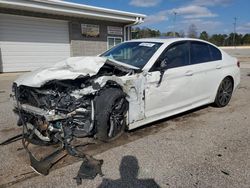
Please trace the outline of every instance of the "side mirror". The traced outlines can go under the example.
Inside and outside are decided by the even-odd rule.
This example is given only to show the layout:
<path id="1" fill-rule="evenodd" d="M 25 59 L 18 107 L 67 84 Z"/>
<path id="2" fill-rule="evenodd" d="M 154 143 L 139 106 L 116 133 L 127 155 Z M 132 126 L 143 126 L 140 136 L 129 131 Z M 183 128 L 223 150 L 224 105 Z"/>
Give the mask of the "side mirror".
<path id="1" fill-rule="evenodd" d="M 159 87 L 162 81 L 164 74 L 167 69 L 168 65 L 167 60 L 167 58 L 164 58 L 160 63 L 159 69 L 160 73 L 160 78 L 158 82 L 157 87 Z"/>
<path id="2" fill-rule="evenodd" d="M 166 70 L 168 65 L 167 60 L 165 59 L 161 60 L 158 60 L 156 63 L 157 66 L 153 69 L 156 71 L 160 71 L 161 72 Z"/>
<path id="3" fill-rule="evenodd" d="M 162 70 L 166 70 L 167 69 L 168 63 L 166 59 L 163 59 L 160 63 L 160 69 Z"/>

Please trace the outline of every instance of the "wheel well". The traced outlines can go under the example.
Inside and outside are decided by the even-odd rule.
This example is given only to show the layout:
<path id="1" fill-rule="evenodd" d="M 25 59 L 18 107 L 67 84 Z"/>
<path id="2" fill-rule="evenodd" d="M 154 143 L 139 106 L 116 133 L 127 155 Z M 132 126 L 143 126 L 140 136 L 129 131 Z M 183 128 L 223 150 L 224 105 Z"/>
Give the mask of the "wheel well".
<path id="1" fill-rule="evenodd" d="M 228 78 L 232 81 L 233 85 L 233 89 L 234 87 L 234 80 L 232 76 L 229 75 L 227 76 L 223 79 Z"/>

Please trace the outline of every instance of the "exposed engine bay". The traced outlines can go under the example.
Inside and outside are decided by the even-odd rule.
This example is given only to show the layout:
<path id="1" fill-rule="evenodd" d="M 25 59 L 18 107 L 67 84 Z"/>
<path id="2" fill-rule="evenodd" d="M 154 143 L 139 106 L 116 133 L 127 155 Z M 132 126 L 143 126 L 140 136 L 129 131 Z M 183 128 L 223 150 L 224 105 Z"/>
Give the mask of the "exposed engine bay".
<path id="1" fill-rule="evenodd" d="M 93 128 L 93 124 L 94 118 L 92 113 L 93 105 L 93 96 L 90 95 L 77 98 L 71 95 L 73 91 L 81 87 L 80 81 L 84 81 L 82 79 L 78 79 L 73 85 L 69 85 L 69 81 L 64 81 L 63 83 L 60 81 L 51 82 L 45 85 L 41 88 L 32 88 L 25 86 L 21 86 L 16 89 L 16 100 L 20 103 L 16 107 L 15 112 L 19 113 L 21 117 L 18 122 L 18 126 L 23 124 L 22 119 L 27 125 L 28 131 L 35 129 L 35 135 L 41 140 L 47 142 L 57 142 L 55 134 L 59 133 L 59 134 L 63 133 L 66 124 L 68 129 L 70 127 L 72 132 L 72 136 L 80 137 L 92 134 Z M 20 107 L 20 112 L 18 110 L 19 106 Z"/>
<path id="2" fill-rule="evenodd" d="M 43 142 L 58 142 L 61 137 L 81 137 L 92 136 L 96 134 L 95 121 L 95 99 L 99 94 L 99 92 L 110 87 L 120 89 L 122 90 L 121 86 L 113 80 L 106 80 L 104 86 L 96 82 L 95 81 L 99 78 L 109 77 L 114 75 L 119 76 L 131 75 L 136 71 L 129 69 L 116 67 L 111 64 L 106 64 L 101 67 L 97 74 L 92 77 L 88 75 L 84 76 L 80 76 L 73 80 L 68 79 L 66 80 L 50 80 L 40 87 L 33 87 L 22 85 L 18 86 L 14 82 L 13 89 L 16 103 L 14 111 L 20 116 L 18 123 L 19 127 L 25 123 L 27 126 L 27 133 L 31 132 Z"/>

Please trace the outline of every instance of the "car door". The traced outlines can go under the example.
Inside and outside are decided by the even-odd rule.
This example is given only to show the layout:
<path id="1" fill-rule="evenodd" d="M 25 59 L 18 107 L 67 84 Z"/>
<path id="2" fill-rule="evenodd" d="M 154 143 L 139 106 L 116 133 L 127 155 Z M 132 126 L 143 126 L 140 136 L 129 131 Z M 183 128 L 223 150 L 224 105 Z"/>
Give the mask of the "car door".
<path id="1" fill-rule="evenodd" d="M 185 41 L 183 42 L 177 42 L 171 45 L 165 49 L 146 76 L 145 99 L 145 114 L 146 118 L 154 116 L 160 116 L 165 117 L 169 114 L 175 114 L 181 112 L 184 108 L 188 108 L 192 102 L 192 91 L 190 91 L 192 74 L 190 74 L 189 51 L 189 43 Z M 164 67 L 164 70 L 160 71 L 160 67 Z M 162 65 L 165 62 L 166 66 Z"/>
<path id="2" fill-rule="evenodd" d="M 207 103 L 212 102 L 211 96 L 213 95 L 213 92 L 217 90 L 218 85 L 220 81 L 221 69 L 222 68 L 221 61 L 221 55 L 220 51 L 213 46 L 204 42 L 196 41 L 191 41 L 190 44 L 190 60 L 193 77 L 192 75 L 192 81 L 194 85 L 192 92 L 193 92 L 193 106 L 199 106 Z"/>

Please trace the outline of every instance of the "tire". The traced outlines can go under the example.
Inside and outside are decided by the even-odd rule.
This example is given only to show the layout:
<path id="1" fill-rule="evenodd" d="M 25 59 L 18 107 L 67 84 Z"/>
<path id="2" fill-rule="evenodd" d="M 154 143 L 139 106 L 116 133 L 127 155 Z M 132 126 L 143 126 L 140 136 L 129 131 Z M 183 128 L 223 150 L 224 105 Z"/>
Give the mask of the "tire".
<path id="1" fill-rule="evenodd" d="M 227 78 L 224 78 L 220 84 L 219 88 L 218 89 L 217 94 L 215 99 L 214 104 L 216 107 L 224 107 L 229 103 L 232 96 L 233 90 L 233 80 L 229 77 L 225 77 Z"/>
<path id="2" fill-rule="evenodd" d="M 95 137 L 100 140 L 106 142 L 108 142 L 114 140 L 123 134 L 127 124 L 126 121 L 126 116 L 128 109 L 128 103 L 126 99 L 125 100 L 126 95 L 125 94 L 121 89 L 115 88 L 108 88 L 101 91 L 100 95 L 96 96 L 95 101 L 95 128 L 96 132 Z"/>

